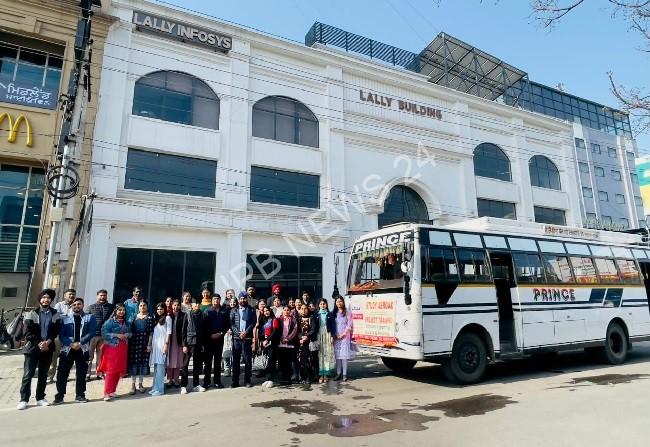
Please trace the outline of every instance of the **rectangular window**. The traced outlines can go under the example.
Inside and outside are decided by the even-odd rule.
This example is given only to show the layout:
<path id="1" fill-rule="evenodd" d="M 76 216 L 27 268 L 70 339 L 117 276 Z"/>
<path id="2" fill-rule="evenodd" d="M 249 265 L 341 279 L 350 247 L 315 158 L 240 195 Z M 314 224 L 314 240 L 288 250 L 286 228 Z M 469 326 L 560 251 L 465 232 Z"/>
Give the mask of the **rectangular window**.
<path id="1" fill-rule="evenodd" d="M 629 228 L 629 222 L 628 218 L 620 218 L 619 220 L 619 224 L 623 226 L 624 228 L 625 229 Z"/>
<path id="2" fill-rule="evenodd" d="M 590 244 L 591 251 L 594 256 L 607 257 L 612 257 L 613 255 L 610 247 L 609 246 L 597 245 Z"/>
<path id="3" fill-rule="evenodd" d="M 0 272 L 29 272 L 34 265 L 44 197 L 44 171 L 40 168 L 0 164 Z"/>
<path id="4" fill-rule="evenodd" d="M 640 275 L 635 261 L 631 260 L 627 260 L 617 259 L 616 263 L 618 267 L 622 278 L 624 282 L 629 283 L 640 283 Z"/>
<path id="5" fill-rule="evenodd" d="M 459 249 L 457 253 L 461 280 L 467 282 L 490 282 L 490 275 L 485 258 L 485 254 L 483 251 L 475 250 Z"/>
<path id="6" fill-rule="evenodd" d="M 562 242 L 548 241 L 543 241 L 539 240 L 538 243 L 541 252 L 550 253 L 566 253 L 564 246 Z"/>
<path id="7" fill-rule="evenodd" d="M 604 169 L 601 167 L 597 166 L 593 168 L 595 169 L 594 170 L 595 176 L 600 177 L 604 177 Z"/>
<path id="8" fill-rule="evenodd" d="M 431 230 L 429 233 L 429 243 L 432 245 L 438 245 L 451 246 L 452 244 L 450 232 L 442 231 Z"/>
<path id="9" fill-rule="evenodd" d="M 570 257 L 570 261 L 573 268 L 573 273 L 575 277 L 576 282 L 582 284 L 590 284 L 597 283 L 597 278 L 595 269 L 592 258 L 588 257 Z"/>
<path id="10" fill-rule="evenodd" d="M 319 197 L 320 177 L 316 175 L 292 172 L 275 169 L 251 166 L 251 176 L 250 199 L 253 202 L 268 203 L 293 206 L 313 208 L 319 208 Z"/>
<path id="11" fill-rule="evenodd" d="M 634 196 L 634 201 L 636 206 L 643 206 L 643 201 L 641 196 Z"/>
<path id="12" fill-rule="evenodd" d="M 584 187 L 582 188 L 583 196 L 587 198 L 592 198 L 593 196 L 593 192 L 592 188 L 586 187 Z"/>
<path id="13" fill-rule="evenodd" d="M 616 170 L 611 170 L 611 175 L 615 180 L 620 181 L 622 180 L 621 173 L 620 171 Z"/>
<path id="14" fill-rule="evenodd" d="M 591 147 L 592 153 L 599 154 L 601 153 L 601 149 L 599 144 L 593 143 L 592 142 Z"/>
<path id="15" fill-rule="evenodd" d="M 143 287 L 143 296 L 148 301 L 150 310 L 158 302 L 167 296 L 178 297 L 185 290 L 190 291 L 195 298 L 200 297 L 201 288 L 206 287 L 214 291 L 216 256 L 214 252 L 125 248 L 118 247 L 117 252 L 113 301 L 120 302 L 130 297 L 133 287 L 137 285 Z"/>
<path id="16" fill-rule="evenodd" d="M 524 251 L 538 251 L 535 241 L 531 239 L 518 238 L 508 237 L 508 240 L 511 250 Z"/>
<path id="17" fill-rule="evenodd" d="M 453 233 L 454 239 L 456 246 L 460 247 L 483 248 L 483 247 L 480 235 L 473 234 L 457 233 Z"/>
<path id="18" fill-rule="evenodd" d="M 633 184 L 638 184 L 638 178 L 637 174 L 631 173 L 630 176 L 631 180 Z"/>
<path id="19" fill-rule="evenodd" d="M 579 162 L 579 168 L 580 172 L 584 173 L 588 173 L 589 172 L 589 168 L 588 164 L 583 162 Z"/>
<path id="20" fill-rule="evenodd" d="M 575 281 L 567 256 L 561 256 L 545 255 L 543 256 L 547 281 L 550 283 L 574 283 Z"/>
<path id="21" fill-rule="evenodd" d="M 640 228 L 646 228 L 646 221 L 645 219 L 641 219 L 638 221 L 639 227 Z"/>
<path id="22" fill-rule="evenodd" d="M 598 274 L 601 283 L 618 283 L 621 279 L 617 270 L 614 262 L 612 259 L 596 258 L 595 261 Z"/>
<path id="23" fill-rule="evenodd" d="M 616 158 L 617 154 L 616 149 L 612 147 L 608 147 L 608 156 L 611 158 Z"/>
<path id="24" fill-rule="evenodd" d="M 630 151 L 626 151 L 626 155 L 628 163 L 628 164 L 631 168 L 635 166 L 635 162 L 636 156 L 634 152 Z"/>
<path id="25" fill-rule="evenodd" d="M 625 199 L 624 195 L 620 194 L 616 194 L 615 197 L 615 199 L 616 203 L 623 204 L 625 203 Z"/>
<path id="26" fill-rule="evenodd" d="M 323 258 L 316 256 L 298 256 L 267 254 L 246 254 L 247 271 L 252 273 L 245 286 L 255 285 L 257 297 L 264 298 L 272 295 L 271 287 L 276 283 L 282 285 L 282 294 L 285 300 L 289 297 L 300 296 L 303 291 L 307 291 L 313 299 L 322 296 L 322 284 L 323 280 L 322 267 Z"/>
<path id="27" fill-rule="evenodd" d="M 131 189 L 193 196 L 210 197 L 215 197 L 217 161 L 213 161 L 145 151 L 129 148 L 128 153 L 125 183 L 124 188 Z"/>
<path id="28" fill-rule="evenodd" d="M 508 248 L 506 242 L 505 238 L 501 236 L 492 236 L 484 235 L 483 238 L 486 247 L 489 248 L 501 248 L 506 249 Z"/>
<path id="29" fill-rule="evenodd" d="M 600 201 L 605 201 L 605 202 L 609 201 L 608 193 L 605 191 L 598 191 L 598 196 Z"/>
<path id="30" fill-rule="evenodd" d="M 585 147 L 585 143 L 583 139 L 575 137 L 577 138 L 573 139 L 575 140 L 575 145 L 576 147 L 584 149 Z"/>
<path id="31" fill-rule="evenodd" d="M 478 217 L 493 217 L 511 219 L 516 219 L 516 212 L 515 203 L 484 199 L 477 199 Z"/>
<path id="32" fill-rule="evenodd" d="M 566 223 L 565 214 L 564 210 L 541 207 L 535 206 L 534 209 L 535 218 L 535 222 L 540 223 L 544 223 L 558 225 L 565 225 Z"/>
<path id="33" fill-rule="evenodd" d="M 428 247 L 423 247 L 422 266 L 422 270 L 423 282 L 429 283 L 440 282 L 459 282 L 458 271 L 453 249 L 447 249 Z"/>
<path id="34" fill-rule="evenodd" d="M 592 222 L 596 220 L 597 218 L 596 214 L 594 213 L 586 213 L 586 219 L 588 222 Z"/>
<path id="35" fill-rule="evenodd" d="M 613 222 L 612 217 L 607 215 L 603 215 L 602 218 L 602 223 L 605 225 L 609 225 L 611 226 Z"/>
<path id="36" fill-rule="evenodd" d="M 44 41 L 8 33 L 0 32 L 0 83 L 5 85 L 12 84 L 6 91 L 2 101 L 16 104 L 49 109 L 56 109 L 63 62 L 64 47 Z M 10 93 L 14 88 L 14 94 Z"/>
<path id="37" fill-rule="evenodd" d="M 544 283 L 545 281 L 544 271 L 542 265 L 539 255 L 522 253 L 513 253 L 513 260 L 515 267 L 515 273 L 518 283 Z"/>

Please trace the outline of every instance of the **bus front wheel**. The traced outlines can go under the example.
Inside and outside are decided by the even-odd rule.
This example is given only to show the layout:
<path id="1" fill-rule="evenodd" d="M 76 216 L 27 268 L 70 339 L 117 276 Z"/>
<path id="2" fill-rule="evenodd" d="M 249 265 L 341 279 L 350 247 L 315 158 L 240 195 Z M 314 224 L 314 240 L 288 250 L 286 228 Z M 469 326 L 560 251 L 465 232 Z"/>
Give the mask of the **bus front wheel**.
<path id="1" fill-rule="evenodd" d="M 404 359 L 400 359 L 388 357 L 380 357 L 384 365 L 396 373 L 406 373 L 413 369 L 416 363 L 415 360 Z"/>
<path id="2" fill-rule="evenodd" d="M 477 382 L 482 378 L 486 370 L 487 364 L 487 350 L 485 344 L 479 335 L 473 332 L 467 332 L 460 335 L 456 340 L 453 348 L 449 366 L 452 373 L 458 384 L 469 384 Z"/>
<path id="3" fill-rule="evenodd" d="M 628 339 L 625 331 L 618 322 L 611 322 L 607 329 L 605 343 L 605 344 L 601 351 L 602 358 L 606 363 L 613 364 L 622 364 L 626 359 L 628 351 Z"/>

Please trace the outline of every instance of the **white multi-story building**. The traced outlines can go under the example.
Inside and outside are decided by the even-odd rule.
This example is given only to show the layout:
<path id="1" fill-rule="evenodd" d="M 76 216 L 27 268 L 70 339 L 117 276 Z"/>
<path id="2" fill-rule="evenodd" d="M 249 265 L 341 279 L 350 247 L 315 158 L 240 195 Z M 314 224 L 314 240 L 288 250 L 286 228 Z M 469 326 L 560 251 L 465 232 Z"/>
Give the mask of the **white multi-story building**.
<path id="1" fill-rule="evenodd" d="M 444 224 L 484 215 L 580 226 L 582 222 L 582 198 L 577 184 L 573 128 L 567 122 L 431 83 L 430 76 L 321 45 L 306 46 L 141 0 L 112 0 L 113 14 L 120 19 L 110 31 L 106 43 L 92 158 L 92 187 L 96 191 L 91 230 L 83 250 L 79 288 L 91 303 L 97 289 L 106 288 L 115 301 L 127 298 L 133 285 L 141 285 L 152 302 L 190 290 L 196 295 L 203 285 L 218 291 L 254 284 L 261 296 L 269 296 L 271 283 L 282 283 L 285 297 L 307 290 L 319 297 L 330 295 L 335 279 L 334 258 L 360 234 L 400 220 L 424 220 Z M 338 271 L 339 286 L 346 281 L 343 264 Z"/>

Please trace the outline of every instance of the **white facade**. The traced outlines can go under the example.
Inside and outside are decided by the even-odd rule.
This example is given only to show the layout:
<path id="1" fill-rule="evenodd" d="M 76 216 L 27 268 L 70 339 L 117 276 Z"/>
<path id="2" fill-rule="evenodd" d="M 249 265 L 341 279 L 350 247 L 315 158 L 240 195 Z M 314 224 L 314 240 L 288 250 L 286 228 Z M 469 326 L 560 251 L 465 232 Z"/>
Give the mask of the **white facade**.
<path id="1" fill-rule="evenodd" d="M 215 290 L 221 292 L 228 288 L 242 289 L 246 282 L 246 256 L 257 252 L 322 257 L 322 294 L 329 297 L 334 283 L 334 253 L 350 245 L 361 234 L 377 228 L 377 218 L 393 185 L 408 185 L 425 201 L 429 220 L 442 225 L 477 216 L 477 197 L 515 203 L 518 220 L 534 222 L 534 205 L 564 210 L 567 225 L 580 226 L 582 219 L 571 124 L 430 84 L 424 76 L 321 47 L 312 48 L 153 4 L 132 0 L 113 0 L 113 14 L 120 19 L 109 32 L 106 44 L 92 158 L 92 185 L 98 196 L 94 204 L 93 224 L 81 269 L 79 289 L 91 303 L 97 290 L 105 287 L 113 297 L 118 248 L 216 252 Z M 214 130 L 132 115 L 134 85 L 140 77 L 159 70 L 181 71 L 206 82 L 220 99 L 219 130 Z M 128 148 L 217 161 L 215 197 L 193 197 L 125 188 Z M 259 99 L 276 95 L 292 98 L 305 104 L 319 120 L 318 148 L 252 137 L 252 107 Z M 250 197 L 251 165 L 319 175 L 319 209 L 251 202 Z M 132 22 L 133 8 L 232 36 L 232 50 L 226 54 L 137 30 Z M 498 145 L 510 159 L 512 182 L 474 176 L 473 151 L 483 141 Z M 546 155 L 558 168 L 562 187 L 560 191 L 531 186 L 528 164 L 532 155 Z M 440 110 L 440 118 L 399 110 L 398 100 Z M 339 287 L 346 281 L 343 259 L 338 274 Z M 366 100 L 370 93 L 377 95 L 378 104 Z"/>

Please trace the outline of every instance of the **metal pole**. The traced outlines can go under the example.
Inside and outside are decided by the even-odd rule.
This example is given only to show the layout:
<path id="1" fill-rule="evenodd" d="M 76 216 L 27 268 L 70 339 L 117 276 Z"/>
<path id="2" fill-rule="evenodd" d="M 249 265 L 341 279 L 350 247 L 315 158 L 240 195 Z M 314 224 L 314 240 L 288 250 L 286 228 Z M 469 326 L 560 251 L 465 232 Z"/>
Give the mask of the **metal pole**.
<path id="1" fill-rule="evenodd" d="M 58 218 L 52 222 L 52 227 L 50 237 L 45 275 L 43 285 L 44 289 L 50 287 L 51 279 L 51 272 L 56 246 L 60 222 Z M 62 209 L 61 205 L 62 203 L 61 199 L 59 198 L 65 187 L 68 162 L 69 162 L 68 156 L 69 150 L 67 143 L 64 147 L 62 162 L 62 170 L 61 175 L 57 181 L 57 193 L 54 201 L 53 208 L 50 212 L 55 209 Z"/>

